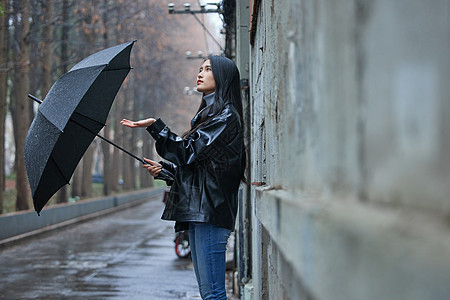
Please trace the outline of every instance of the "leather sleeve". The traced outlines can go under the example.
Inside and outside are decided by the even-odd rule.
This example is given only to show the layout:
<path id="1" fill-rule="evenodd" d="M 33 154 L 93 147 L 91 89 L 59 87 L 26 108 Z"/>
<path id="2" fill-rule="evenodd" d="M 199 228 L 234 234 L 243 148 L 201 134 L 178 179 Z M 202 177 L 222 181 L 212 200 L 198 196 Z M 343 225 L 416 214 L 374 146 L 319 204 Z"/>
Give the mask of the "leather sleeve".
<path id="1" fill-rule="evenodd" d="M 176 165 L 173 164 L 169 162 L 160 161 L 159 163 L 162 165 L 162 169 L 155 178 L 155 179 L 162 180 L 166 181 L 167 186 L 171 186 L 172 185 L 175 178 L 176 169 Z"/>
<path id="2" fill-rule="evenodd" d="M 156 149 L 159 155 L 178 166 L 183 166 L 197 163 L 206 159 L 213 159 L 222 152 L 224 151 L 226 145 L 232 141 L 238 135 L 239 119 L 231 110 L 227 109 L 209 121 L 188 137 L 184 139 L 181 138 L 174 133 L 159 119 L 146 130 L 156 139 Z"/>
<path id="3" fill-rule="evenodd" d="M 163 161 L 159 161 L 159 162 L 162 166 L 165 169 L 172 174 L 175 175 L 175 174 L 177 170 L 177 166 L 174 164 L 170 162 Z"/>
<path id="4" fill-rule="evenodd" d="M 173 184 L 174 178 L 167 170 L 163 168 L 158 174 L 158 175 L 154 177 L 155 179 L 162 180 L 166 182 L 167 186 L 171 186 Z"/>

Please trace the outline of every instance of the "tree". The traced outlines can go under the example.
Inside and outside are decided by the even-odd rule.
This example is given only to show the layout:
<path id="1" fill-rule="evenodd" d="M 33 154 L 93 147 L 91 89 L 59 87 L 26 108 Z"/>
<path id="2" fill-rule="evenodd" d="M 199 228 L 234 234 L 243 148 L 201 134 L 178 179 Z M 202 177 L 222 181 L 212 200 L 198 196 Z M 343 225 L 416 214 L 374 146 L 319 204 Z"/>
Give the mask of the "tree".
<path id="1" fill-rule="evenodd" d="M 113 137 L 115 142 L 121 141 L 122 137 L 123 129 L 119 122 L 124 115 L 124 102 L 122 96 L 125 92 L 127 79 L 125 81 L 122 87 L 122 91 L 119 92 L 113 105 L 113 129 L 114 135 Z M 110 183 L 112 191 L 116 192 L 119 191 L 119 184 L 120 170 L 123 164 L 122 157 L 122 152 L 118 149 L 114 147 L 113 152 L 113 161 L 111 173 Z M 116 38 L 116 43 L 119 44 L 125 40 L 119 36 L 122 28 L 120 17 L 125 10 L 124 5 L 122 0 L 117 5 L 113 6 L 113 12 L 115 13 L 114 26 L 113 24 L 114 34 Z"/>
<path id="2" fill-rule="evenodd" d="M 92 172 L 93 160 L 94 148 L 94 144 L 91 144 L 85 154 L 84 154 L 82 162 L 83 162 L 82 172 L 81 185 L 81 196 L 84 197 L 91 197 L 93 189 L 92 188 Z"/>
<path id="3" fill-rule="evenodd" d="M 3 210 L 3 192 L 5 188 L 5 159 L 4 161 L 5 153 L 5 124 L 6 108 L 7 86 L 7 42 L 8 26 L 8 19 L 5 13 L 5 9 L 7 6 L 7 0 L 1 0 L 0 3 L 0 215 Z"/>
<path id="4" fill-rule="evenodd" d="M 42 98 L 44 98 L 50 89 L 53 82 L 52 78 L 53 72 L 53 64 L 54 58 L 53 51 L 54 41 L 53 43 L 54 27 L 55 20 L 54 17 L 54 8 L 55 4 L 53 0 L 46 0 L 42 2 L 42 15 L 41 19 L 43 20 L 44 26 L 42 34 L 41 48 L 42 50 L 42 78 L 41 82 L 42 86 L 41 88 Z M 68 195 L 67 187 L 63 186 L 58 192 L 55 197 L 58 203 L 63 203 L 68 201 Z"/>
<path id="5" fill-rule="evenodd" d="M 133 189 L 135 184 L 133 168 L 135 161 L 134 159 L 127 155 L 123 157 L 123 187 L 125 190 L 129 190 Z M 125 93 L 125 101 L 123 102 L 127 104 L 126 115 L 132 115 L 133 98 L 131 97 L 132 89 L 133 88 L 127 87 Z M 135 153 L 133 145 L 133 137 L 136 131 L 135 130 L 131 131 L 127 131 L 123 136 L 123 145 L 129 145 L 130 151 Z M 135 119 L 134 117 L 131 118 Z M 130 81 L 127 82 L 130 83 Z"/>
<path id="6" fill-rule="evenodd" d="M 112 168 L 111 163 L 111 147 L 109 143 L 102 141 L 101 143 L 103 158 L 103 194 L 107 195 L 111 194 L 111 172 Z M 109 41 L 109 33 L 108 26 L 109 28 L 108 6 L 108 0 L 103 0 L 103 12 L 102 16 L 103 28 L 102 32 L 103 42 L 103 47 L 107 48 L 110 46 Z M 103 131 L 103 134 L 107 140 L 111 138 L 110 131 L 110 127 L 105 127 Z"/>
<path id="7" fill-rule="evenodd" d="M 83 57 L 86 57 L 96 50 L 96 42 L 101 29 L 101 18 L 96 9 L 99 2 L 98 0 L 95 0 L 87 2 L 81 3 L 76 10 L 76 14 L 79 18 L 80 27 L 79 27 L 81 42 L 84 46 L 80 52 Z M 92 168 L 94 151 L 92 144 L 85 153 L 81 162 L 82 166 L 81 187 L 81 197 L 92 197 Z M 78 178 L 77 173 L 74 177 L 74 181 Z"/>
<path id="8" fill-rule="evenodd" d="M 42 50 L 42 97 L 44 97 L 49 91 L 52 84 L 52 78 L 53 44 L 53 37 L 54 23 L 53 19 L 54 9 L 54 4 L 52 0 L 46 0 L 42 2 L 43 4 L 43 18 L 45 25 L 43 31 L 43 39 L 41 48 Z"/>
<path id="9" fill-rule="evenodd" d="M 58 24 L 60 35 L 60 57 L 59 74 L 64 74 L 68 72 L 69 68 L 69 61 L 70 53 L 68 45 L 69 43 L 69 31 L 71 30 L 70 19 L 71 21 L 70 8 L 73 2 L 68 0 L 62 0 L 61 14 L 61 18 Z M 76 197 L 81 195 L 81 171 L 79 167 L 77 167 L 73 175 L 71 196 Z M 64 186 L 60 191 L 57 198 L 58 203 L 67 202 L 68 198 L 68 187 Z"/>
<path id="10" fill-rule="evenodd" d="M 61 48 L 60 52 L 61 60 L 60 66 L 61 70 L 61 74 L 65 73 L 69 70 L 68 66 L 69 54 L 68 44 L 69 40 L 69 28 L 70 30 L 69 21 L 69 13 L 70 5 L 69 0 L 63 0 L 62 3 L 61 23 L 59 24 L 61 28 Z"/>
<path id="11" fill-rule="evenodd" d="M 24 157 L 24 143 L 30 123 L 30 102 L 27 97 L 27 92 L 29 89 L 29 39 L 30 25 L 29 20 L 30 2 L 26 0 L 17 0 L 20 8 L 20 23 L 18 36 L 19 38 L 18 44 L 20 52 L 20 63 L 17 71 L 19 75 L 15 88 L 16 90 L 16 123 L 17 129 L 16 152 L 17 173 L 16 182 L 17 193 L 16 204 L 16 210 L 25 210 L 29 208 L 29 196 L 28 181 L 25 168 Z"/>

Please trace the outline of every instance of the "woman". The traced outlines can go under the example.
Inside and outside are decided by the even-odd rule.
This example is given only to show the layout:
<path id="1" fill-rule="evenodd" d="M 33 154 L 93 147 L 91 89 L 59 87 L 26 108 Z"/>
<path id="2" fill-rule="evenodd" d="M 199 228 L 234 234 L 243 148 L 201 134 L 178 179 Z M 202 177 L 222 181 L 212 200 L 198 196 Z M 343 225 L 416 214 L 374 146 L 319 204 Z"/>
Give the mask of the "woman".
<path id="1" fill-rule="evenodd" d="M 157 179 L 164 179 L 172 188 L 162 216 L 163 220 L 175 220 L 175 231 L 189 230 L 191 253 L 200 293 L 203 299 L 226 299 L 225 280 L 225 256 L 227 240 L 235 225 L 238 202 L 238 189 L 245 170 L 245 154 L 243 140 L 242 108 L 239 71 L 231 60 L 218 56 L 213 56 L 204 62 L 197 77 L 197 90 L 203 93 L 202 101 L 197 113 L 191 121 L 191 129 L 180 138 L 169 129 L 161 119 L 156 120 L 152 118 L 138 121 L 122 120 L 122 124 L 131 128 L 145 127 L 155 140 L 156 149 L 159 155 L 167 160 L 159 163 L 145 158 L 148 165 L 143 166 Z"/>

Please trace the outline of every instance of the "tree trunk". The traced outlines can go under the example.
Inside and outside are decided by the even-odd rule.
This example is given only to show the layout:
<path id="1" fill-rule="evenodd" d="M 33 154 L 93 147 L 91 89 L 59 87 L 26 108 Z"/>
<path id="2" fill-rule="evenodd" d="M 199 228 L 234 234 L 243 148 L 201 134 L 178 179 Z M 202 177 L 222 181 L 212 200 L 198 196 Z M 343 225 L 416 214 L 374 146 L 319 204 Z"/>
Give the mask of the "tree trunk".
<path id="1" fill-rule="evenodd" d="M 11 49 L 11 64 L 14 68 L 10 76 L 12 84 L 10 90 L 10 99 L 8 106 L 10 113 L 12 122 L 14 143 L 14 148 L 17 143 L 17 123 L 16 102 L 18 90 L 16 84 L 20 81 L 19 68 L 20 70 L 19 60 L 20 54 L 20 50 L 18 45 L 20 29 L 19 30 L 20 25 L 19 20 L 17 14 L 20 8 L 20 3 L 17 1 L 13 1 L 15 2 L 10 3 L 10 7 L 15 13 L 11 15 L 10 19 L 12 20 L 14 30 L 11 34 L 12 36 L 9 40 L 10 44 L 9 49 Z M 13 174 L 17 172 L 17 159 L 14 155 L 14 164 L 12 170 Z"/>
<path id="2" fill-rule="evenodd" d="M 121 151 L 114 146 L 113 153 L 113 157 L 111 166 L 112 168 L 111 173 L 110 184 L 112 191 L 117 192 L 119 191 L 119 185 L 118 185 L 120 173 L 120 159 Z M 115 101 L 114 106 L 114 119 L 115 121 L 113 126 L 114 128 L 114 140 L 117 144 L 121 140 L 122 126 L 117 120 L 121 120 L 120 118 L 122 115 L 121 104 L 119 104 L 123 101 Z"/>
<path id="3" fill-rule="evenodd" d="M 61 21 L 62 25 L 61 32 L 61 47 L 60 68 L 61 70 L 60 75 L 65 74 L 68 70 L 68 58 L 69 56 L 67 44 L 68 42 L 68 29 L 69 29 L 68 25 L 69 19 L 69 5 L 68 0 L 63 0 Z M 69 189 L 67 185 L 60 189 L 57 195 L 57 203 L 63 203 L 68 201 Z M 76 189 L 77 184 L 75 183 L 72 187 L 72 197 L 80 195 L 80 191 Z M 52 16 L 54 13 L 52 10 Z M 51 82 L 51 76 L 50 79 Z"/>
<path id="4" fill-rule="evenodd" d="M 106 142 L 102 141 L 101 144 L 102 149 L 103 153 L 103 194 L 106 195 L 110 195 L 111 193 L 111 172 L 112 168 L 111 164 L 111 160 L 110 145 Z M 103 131 L 104 136 L 106 139 L 110 139 L 109 128 L 105 127 Z"/>
<path id="5" fill-rule="evenodd" d="M 52 67 L 53 55 L 52 51 L 53 45 L 53 31 L 54 27 L 53 25 L 54 11 L 53 7 L 54 7 L 53 1 L 47 0 L 42 2 L 44 19 L 47 23 L 43 30 L 42 54 L 42 91 L 42 99 L 47 94 L 52 84 Z"/>
<path id="6" fill-rule="evenodd" d="M 29 48 L 28 50 L 30 29 L 29 18 L 29 13 L 30 5 L 28 0 L 19 0 L 21 16 L 19 38 L 20 59 L 19 80 L 17 83 L 16 115 L 17 125 L 16 155 L 17 169 L 16 186 L 17 190 L 16 207 L 17 210 L 25 210 L 29 208 L 29 194 L 28 183 L 24 161 L 24 143 L 30 123 L 30 102 L 27 97 L 27 93 L 29 89 Z"/>
<path id="7" fill-rule="evenodd" d="M 129 190 L 133 189 L 133 172 L 132 167 L 134 163 L 133 159 L 128 155 L 123 155 L 123 190 Z M 124 130 L 122 134 L 123 138 L 122 140 L 122 144 L 125 148 L 129 149 L 130 152 L 134 150 L 132 149 L 133 137 L 133 132 L 128 127 L 128 130 Z M 131 99 L 130 94 L 131 89 L 127 87 L 124 92 L 125 98 L 123 102 L 130 106 Z M 124 109 L 124 115 L 130 115 L 131 112 L 130 109 Z"/>
<path id="8" fill-rule="evenodd" d="M 0 13 L 0 215 L 3 210 L 3 192 L 5 188 L 5 124 L 6 108 L 7 86 L 7 42 L 6 44 L 8 31 L 7 32 L 8 24 L 8 19 L 4 13 Z M 7 8 L 7 0 L 1 0 L 0 3 L 1 7 L 6 10 Z"/>
<path id="9" fill-rule="evenodd" d="M 139 111 L 135 95 L 134 94 L 135 87 L 133 86 L 134 80 L 130 79 L 128 83 L 129 84 L 127 92 L 128 98 L 127 103 L 131 103 L 132 109 L 132 116 L 133 120 L 137 120 L 139 116 Z M 138 171 L 136 167 L 136 159 L 133 158 L 127 155 L 128 156 L 128 160 L 130 176 L 130 189 L 137 189 L 137 177 Z M 134 154 L 138 154 L 137 145 L 138 133 L 140 132 L 137 130 L 126 131 L 129 137 L 129 141 L 127 145 L 129 146 L 130 152 Z"/>
<path id="10" fill-rule="evenodd" d="M 83 33 L 82 38 L 83 43 L 85 46 L 82 52 L 84 58 L 92 54 L 96 48 L 96 40 L 98 36 L 97 26 L 98 20 L 96 12 L 98 1 L 88 1 L 84 7 L 85 9 L 83 15 L 84 18 L 82 24 L 81 29 Z M 94 148 L 92 144 L 91 144 L 86 152 L 83 157 L 82 189 L 82 197 L 92 197 L 92 168 L 93 162 Z"/>
<path id="11" fill-rule="evenodd" d="M 111 194 L 111 173 L 112 169 L 111 162 L 111 147 L 109 143 L 102 141 L 101 143 L 103 154 L 103 195 L 107 195 Z M 104 12 L 102 16 L 104 29 L 103 36 L 103 44 L 104 48 L 109 48 L 108 23 L 108 16 L 107 12 L 108 4 L 108 0 L 104 0 Z M 104 137 L 107 139 L 110 139 L 110 131 L 109 127 L 105 127 L 103 130 Z"/>
<path id="12" fill-rule="evenodd" d="M 94 146 L 95 145 L 91 144 L 86 152 L 83 157 L 83 167 L 81 183 L 82 181 L 82 187 L 81 196 L 84 197 L 92 197 L 92 166 L 93 162 Z"/>
<path id="13" fill-rule="evenodd" d="M 81 189 L 82 183 L 81 185 L 82 171 L 82 163 L 80 162 L 76 168 L 72 177 L 72 181 L 71 188 L 72 188 L 71 192 L 71 196 L 72 198 L 81 197 L 82 192 Z"/>
<path id="14" fill-rule="evenodd" d="M 113 127 L 114 135 L 114 142 L 118 143 L 120 144 L 123 139 L 123 126 L 119 122 L 124 116 L 124 112 L 125 112 L 123 95 L 125 95 L 124 90 L 127 87 L 123 85 L 122 88 L 113 104 L 114 114 L 114 123 Z M 111 187 L 113 191 L 118 192 L 121 188 L 119 185 L 119 180 L 122 174 L 123 178 L 123 172 L 121 172 L 123 169 L 123 156 L 121 151 L 114 146 L 113 153 L 113 160 L 111 173 L 112 173 L 111 183 Z M 120 19 L 125 11 L 125 2 L 116 1 L 118 2 L 115 8 L 115 14 L 116 18 L 114 20 L 115 23 L 113 27 L 116 44 L 120 44 L 124 41 L 123 36 L 124 30 Z"/>
<path id="15" fill-rule="evenodd" d="M 42 57 L 42 82 L 41 91 L 43 100 L 50 89 L 52 84 L 53 46 L 54 15 L 54 4 L 52 0 L 47 0 L 42 2 L 42 10 L 43 18 L 46 23 L 43 29 L 43 40 L 41 41 Z M 68 201 L 68 195 L 67 186 L 64 186 L 59 190 L 55 196 L 57 203 L 64 203 Z"/>
<path id="16" fill-rule="evenodd" d="M 147 158 L 154 159 L 153 150 L 152 152 L 153 147 L 153 143 L 150 136 L 146 136 L 146 133 L 144 133 L 143 139 L 142 156 Z M 140 176 L 140 187 L 142 188 L 146 188 L 153 187 L 154 183 L 153 178 L 148 171 L 148 170 L 141 167 Z"/>
<path id="17" fill-rule="evenodd" d="M 67 72 L 68 70 L 68 65 L 69 53 L 67 45 L 69 41 L 68 35 L 69 33 L 69 25 L 68 27 L 69 19 L 69 4 L 68 0 L 63 0 L 62 13 L 62 19 L 61 40 L 61 73 L 63 74 Z"/>
<path id="18" fill-rule="evenodd" d="M 30 61 L 29 64 L 29 91 L 30 91 L 37 96 L 42 99 L 45 94 L 42 93 L 42 66 L 43 62 L 40 58 L 42 55 L 41 43 L 43 38 L 42 32 L 37 32 L 31 28 L 30 30 L 30 34 L 29 45 L 28 45 Z M 41 20 L 43 15 L 43 11 L 41 6 L 38 2 L 42 0 L 28 0 L 30 4 L 30 20 Z M 34 105 L 38 105 L 33 103 L 30 99 L 27 100 L 31 101 L 30 110 L 30 120 L 34 119 Z M 31 38 L 31 36 L 35 37 L 35 38 Z M 36 38 L 38 36 L 40 38 Z"/>

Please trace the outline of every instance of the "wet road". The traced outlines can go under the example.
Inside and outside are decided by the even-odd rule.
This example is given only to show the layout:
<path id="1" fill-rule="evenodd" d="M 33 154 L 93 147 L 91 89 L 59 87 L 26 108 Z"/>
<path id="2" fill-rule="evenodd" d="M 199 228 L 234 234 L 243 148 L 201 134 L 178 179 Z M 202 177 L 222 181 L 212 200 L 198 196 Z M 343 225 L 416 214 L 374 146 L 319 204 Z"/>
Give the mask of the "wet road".
<path id="1" fill-rule="evenodd" d="M 84 223 L 74 225 L 45 234 L 0 251 L 0 299 L 200 299 L 191 261 L 179 259 L 174 252 L 173 233 L 173 223 L 160 220 L 163 204 L 160 196 L 155 199 L 132 208 Z"/>

